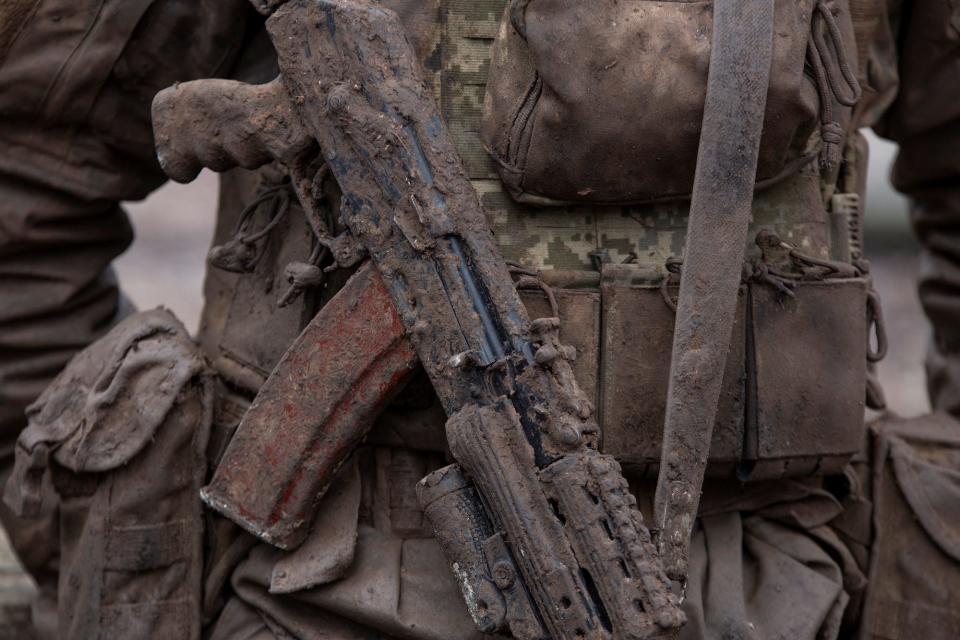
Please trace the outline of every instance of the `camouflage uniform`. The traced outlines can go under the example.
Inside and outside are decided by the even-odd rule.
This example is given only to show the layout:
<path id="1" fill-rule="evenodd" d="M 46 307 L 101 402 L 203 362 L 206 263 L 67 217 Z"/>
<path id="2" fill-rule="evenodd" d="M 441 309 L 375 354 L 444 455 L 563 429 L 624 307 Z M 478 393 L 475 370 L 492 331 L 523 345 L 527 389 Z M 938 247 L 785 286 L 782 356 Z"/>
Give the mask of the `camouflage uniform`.
<path id="1" fill-rule="evenodd" d="M 149 118 L 151 96 L 173 82 L 216 75 L 265 82 L 276 73 L 258 18 L 245 1 L 188 3 L 169 0 L 106 3 L 14 0 L 3 5 L 0 29 L 0 186 L 0 269 L 6 301 L 0 315 L 0 423 L 7 457 L 24 422 L 22 412 L 73 354 L 107 331 L 125 312 L 108 263 L 128 246 L 133 235 L 118 201 L 142 198 L 164 181 L 154 157 Z M 443 418 L 426 387 L 388 409 L 340 482 L 341 489 L 321 506 L 312 537 L 340 554 L 312 552 L 309 544 L 289 556 L 252 540 L 224 521 L 210 520 L 203 611 L 212 637 L 465 638 L 478 636 L 412 495 L 415 481 L 444 462 Z M 748 485 L 709 480 L 694 541 L 686 637 L 755 637 L 832 638 L 855 629 L 866 582 L 869 537 L 862 519 L 849 516 L 864 506 L 857 492 L 828 491 L 821 480 L 783 480 Z M 956 412 L 960 336 L 956 336 L 960 257 L 954 219 L 960 212 L 960 166 L 953 151 L 960 146 L 960 4 L 953 0 L 856 2 L 860 73 L 866 96 L 855 111 L 858 124 L 876 127 L 902 144 L 894 183 L 913 198 L 913 220 L 929 260 L 920 291 L 936 331 L 930 366 L 933 398 L 939 408 Z M 591 272 L 596 259 L 631 260 L 654 269 L 682 251 L 686 211 L 682 202 L 622 207 L 528 207 L 511 201 L 479 143 L 479 123 L 492 43 L 505 0 L 395 0 L 383 3 L 398 11 L 406 25 L 508 260 L 533 268 Z M 302 214 L 295 206 L 268 239 L 255 271 L 241 275 L 210 269 L 199 343 L 219 378 L 210 449 L 212 463 L 271 368 L 330 292 L 313 291 L 282 309 L 275 304 L 286 263 L 311 250 Z M 772 229 L 811 256 L 832 257 L 819 173 L 810 168 L 757 197 L 753 227 Z M 233 234 L 243 207 L 276 182 L 275 167 L 255 172 L 236 170 L 223 176 L 215 243 L 222 244 Z M 25 528 L 3 514 L 27 563 L 39 572 L 56 553 L 37 542 L 42 525 Z M 636 479 L 637 495 L 653 495 L 649 479 Z"/>

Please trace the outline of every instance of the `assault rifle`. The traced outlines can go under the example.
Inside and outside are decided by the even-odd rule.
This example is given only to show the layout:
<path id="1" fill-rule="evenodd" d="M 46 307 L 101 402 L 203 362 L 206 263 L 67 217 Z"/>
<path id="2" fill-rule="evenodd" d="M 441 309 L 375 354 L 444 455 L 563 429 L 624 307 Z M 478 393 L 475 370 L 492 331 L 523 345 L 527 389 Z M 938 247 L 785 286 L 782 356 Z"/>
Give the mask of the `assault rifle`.
<path id="1" fill-rule="evenodd" d="M 341 267 L 370 259 L 304 331 L 259 393 L 203 495 L 207 503 L 270 543 L 294 548 L 307 534 L 314 506 L 344 459 L 418 358 L 448 414 L 447 437 L 457 463 L 428 476 L 418 486 L 420 498 L 461 585 L 470 612 L 483 632 L 509 631 L 518 639 L 633 639 L 671 636 L 685 620 L 653 543 L 615 459 L 594 449 L 598 429 L 591 404 L 576 384 L 569 361 L 575 355 L 558 342 L 558 319 L 529 321 L 483 211 L 396 14 L 374 4 L 348 0 L 295 0 L 259 3 L 279 59 L 280 79 L 260 87 L 213 79 L 181 84 L 159 94 L 153 108 L 160 164 L 175 181 L 190 181 L 204 165 L 220 171 L 237 165 L 253 168 L 277 159 L 287 167 L 308 220 Z M 317 215 L 311 171 L 319 154 L 342 189 L 341 218 L 348 231 L 335 237 Z"/>

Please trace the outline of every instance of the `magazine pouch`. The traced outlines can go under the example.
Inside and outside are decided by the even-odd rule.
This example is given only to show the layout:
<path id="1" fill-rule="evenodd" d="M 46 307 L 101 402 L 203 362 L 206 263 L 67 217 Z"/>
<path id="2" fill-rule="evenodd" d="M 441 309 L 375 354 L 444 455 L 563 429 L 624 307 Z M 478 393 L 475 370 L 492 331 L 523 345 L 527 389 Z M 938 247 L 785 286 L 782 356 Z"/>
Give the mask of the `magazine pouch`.
<path id="1" fill-rule="evenodd" d="M 867 360 L 874 356 L 868 347 L 872 303 L 868 280 L 861 276 L 791 281 L 788 295 L 771 282 L 753 278 L 742 284 L 712 440 L 707 471 L 709 476 L 758 480 L 828 474 L 841 471 L 851 456 L 863 448 Z M 603 451 L 650 477 L 656 474 L 660 459 L 677 291 L 677 273 L 659 281 L 628 265 L 613 265 L 603 269 L 601 354 L 599 384 Z"/>

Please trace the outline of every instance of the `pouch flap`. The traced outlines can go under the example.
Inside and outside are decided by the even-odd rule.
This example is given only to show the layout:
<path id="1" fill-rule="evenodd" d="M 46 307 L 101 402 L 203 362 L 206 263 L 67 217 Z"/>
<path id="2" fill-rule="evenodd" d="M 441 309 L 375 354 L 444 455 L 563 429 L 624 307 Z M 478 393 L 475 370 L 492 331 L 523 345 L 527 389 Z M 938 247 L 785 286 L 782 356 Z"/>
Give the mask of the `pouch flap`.
<path id="1" fill-rule="evenodd" d="M 933 445 L 923 442 L 911 442 L 900 436 L 890 436 L 890 454 L 897 483 L 917 520 L 930 537 L 944 552 L 960 563 L 960 470 L 960 424 L 948 419 L 931 421 L 921 432 L 924 436 L 929 436 L 929 427 L 938 424 L 945 428 L 943 442 Z"/>
<path id="2" fill-rule="evenodd" d="M 29 426 L 18 439 L 17 454 L 31 456 L 38 447 L 48 447 L 59 464 L 75 472 L 103 472 L 127 463 L 151 440 L 187 384 L 205 371 L 205 366 L 183 325 L 166 309 L 158 309 L 129 316 L 104 337 L 77 355 L 28 410 Z"/>
<path id="3" fill-rule="evenodd" d="M 864 431 L 863 422 L 866 381 L 865 367 L 867 338 L 864 317 L 868 284 L 861 278 L 797 282 L 794 297 L 785 299 L 773 288 L 765 285 L 754 285 L 751 289 L 752 331 L 755 346 L 756 398 L 756 429 L 748 437 L 748 448 L 754 448 L 760 460 L 794 459 L 793 465 L 804 466 L 800 458 L 806 457 L 812 471 L 822 456 L 850 456 L 861 449 Z"/>
<path id="4" fill-rule="evenodd" d="M 887 415 L 870 425 L 872 434 L 874 519 L 875 535 L 871 545 L 870 581 L 861 621 L 867 637 L 888 640 L 960 637 L 960 617 L 957 613 L 955 594 L 960 592 L 960 474 L 960 422 L 946 414 L 934 414 L 905 419 Z"/>
<path id="5" fill-rule="evenodd" d="M 675 320 L 675 313 L 664 298 L 675 300 L 678 293 L 677 285 L 624 286 L 615 282 L 603 282 L 601 372 L 600 380 L 603 451 L 612 455 L 625 464 L 657 464 L 661 453 Z M 747 302 L 746 289 L 741 287 L 710 452 L 712 475 L 732 475 L 733 466 L 740 457 L 743 447 L 743 420 Z"/>
<path id="6" fill-rule="evenodd" d="M 509 4 L 493 50 L 480 135 L 510 193 L 526 204 L 589 202 L 608 204 L 638 203 L 689 196 L 692 190 L 713 40 L 713 2 L 704 1 L 596 1 L 539 0 Z M 821 92 L 805 70 L 815 2 L 811 0 L 777 0 L 775 7 L 775 38 L 757 180 L 760 189 L 800 170 L 815 155 L 823 135 L 818 135 Z M 845 3 L 837 3 L 829 17 L 829 34 L 849 50 L 853 35 Z M 850 109 L 834 102 L 832 93 L 824 93 L 834 118 L 846 123 Z M 848 57 L 830 52 L 830 64 L 849 65 Z M 841 125 L 831 121 L 831 147 Z"/>
<path id="7" fill-rule="evenodd" d="M 358 521 L 362 484 L 359 467 L 354 457 L 338 475 L 330 489 L 324 496 L 317 510 L 312 530 L 304 542 L 294 551 L 283 556 L 273 568 L 269 590 L 271 594 L 296 592 L 332 582 L 342 577 L 353 563 L 357 541 Z"/>

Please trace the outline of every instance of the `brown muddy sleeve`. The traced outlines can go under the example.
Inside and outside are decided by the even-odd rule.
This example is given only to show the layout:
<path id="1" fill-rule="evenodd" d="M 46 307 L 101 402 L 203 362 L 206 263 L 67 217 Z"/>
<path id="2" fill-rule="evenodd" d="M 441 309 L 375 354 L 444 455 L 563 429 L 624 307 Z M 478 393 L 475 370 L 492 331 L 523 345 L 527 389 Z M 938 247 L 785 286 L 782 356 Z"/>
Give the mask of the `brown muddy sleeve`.
<path id="1" fill-rule="evenodd" d="M 143 198 L 165 180 L 155 157 L 149 107 L 156 92 L 174 82 L 232 73 L 240 50 L 261 25 L 248 0 L 103 0 L 97 3 L 68 0 L 0 2 L 0 166 L 0 462 L 23 422 L 22 411 L 74 353 L 103 333 L 113 321 L 119 302 L 118 288 L 108 264 L 128 246 L 133 234 L 118 201 Z"/>
<path id="2" fill-rule="evenodd" d="M 175 0 L 78 2 L 74 0 L 41 0 L 0 4 L 0 97 L 0 466 L 4 465 L 14 439 L 24 423 L 23 411 L 74 354 L 106 331 L 115 319 L 120 303 L 119 289 L 108 265 L 129 245 L 134 234 L 118 201 L 141 199 L 166 180 L 155 158 L 149 106 L 156 92 L 174 82 L 234 73 L 239 52 L 263 26 L 247 0 Z"/>
<path id="3" fill-rule="evenodd" d="M 109 200 L 86 201 L 64 192 L 0 173 L 0 459 L 5 461 L 24 422 L 23 411 L 75 353 L 100 336 L 112 323 L 118 311 L 119 295 L 117 284 L 108 264 L 130 244 L 133 233 L 126 216 L 117 204 Z"/>
<path id="4" fill-rule="evenodd" d="M 928 360 L 929 390 L 934 407 L 960 414 L 960 0 L 914 0 L 904 3 L 900 17 L 900 92 L 877 131 L 899 143 L 900 149 L 893 171 L 893 185 L 911 198 L 911 221 L 922 248 L 922 271 L 919 286 L 920 298 L 934 329 L 933 347 Z"/>
<path id="5" fill-rule="evenodd" d="M 37 0 L 30 12 L 17 14 L 18 28 L 5 38 L 0 59 L 0 170 L 89 199 L 107 198 L 118 200 L 141 199 L 166 180 L 155 159 L 149 108 L 154 94 L 176 82 L 229 74 L 245 41 L 259 28 L 260 20 L 247 0 L 102 0 L 96 3 L 73 0 Z M 8 7 L 0 2 L 0 23 L 7 18 Z"/>
<path id="6" fill-rule="evenodd" d="M 75 353 L 108 331 L 120 312 L 120 293 L 109 263 L 129 245 L 133 233 L 118 201 L 143 198 L 165 180 L 155 157 L 149 109 L 154 93 L 177 81 L 234 73 L 236 57 L 250 35 L 262 27 L 247 0 L 0 0 L 0 479 L 12 461 L 13 443 L 26 422 L 23 412 Z M 0 518 L 25 564 L 37 576 L 56 555 L 56 513 L 34 522 L 15 520 L 7 509 L 0 507 Z"/>

